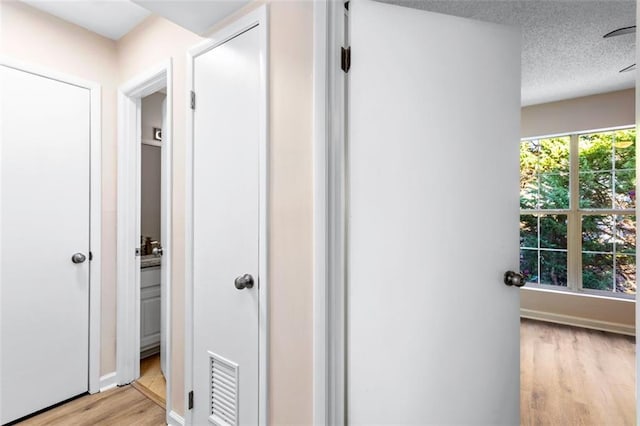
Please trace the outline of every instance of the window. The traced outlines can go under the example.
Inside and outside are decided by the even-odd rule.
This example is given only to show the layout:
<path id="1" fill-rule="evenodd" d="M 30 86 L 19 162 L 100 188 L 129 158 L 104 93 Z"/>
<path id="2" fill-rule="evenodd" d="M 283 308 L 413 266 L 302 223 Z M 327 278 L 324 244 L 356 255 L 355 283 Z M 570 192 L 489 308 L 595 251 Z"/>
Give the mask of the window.
<path id="1" fill-rule="evenodd" d="M 521 140 L 520 149 L 520 269 L 531 285 L 570 291 L 631 297 L 636 294 L 635 250 L 636 240 L 635 193 L 636 184 L 635 165 L 635 127 L 579 134 Z"/>

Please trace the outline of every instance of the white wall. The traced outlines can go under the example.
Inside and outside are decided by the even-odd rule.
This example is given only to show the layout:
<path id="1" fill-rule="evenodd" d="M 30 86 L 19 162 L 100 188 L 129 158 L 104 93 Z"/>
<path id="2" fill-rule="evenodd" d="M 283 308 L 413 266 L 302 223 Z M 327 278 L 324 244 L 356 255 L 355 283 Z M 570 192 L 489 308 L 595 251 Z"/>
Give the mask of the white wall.
<path id="1" fill-rule="evenodd" d="M 635 88 L 609 93 L 526 107 L 522 108 L 522 120 L 521 133 L 522 137 L 528 137 L 587 130 L 635 124 L 635 102 L 636 97 Z M 549 320 L 583 326 L 605 329 L 631 334 L 635 334 L 635 301 L 542 290 L 524 287 L 521 291 L 521 305 L 522 315 L 526 317 Z"/>
<path id="2" fill-rule="evenodd" d="M 141 150 L 141 234 L 161 241 L 161 153 L 162 148 L 157 146 L 142 144 Z M 142 99 L 141 116 L 141 139 L 153 141 L 153 128 L 162 128 L 162 104 L 167 95 L 157 92 Z"/>

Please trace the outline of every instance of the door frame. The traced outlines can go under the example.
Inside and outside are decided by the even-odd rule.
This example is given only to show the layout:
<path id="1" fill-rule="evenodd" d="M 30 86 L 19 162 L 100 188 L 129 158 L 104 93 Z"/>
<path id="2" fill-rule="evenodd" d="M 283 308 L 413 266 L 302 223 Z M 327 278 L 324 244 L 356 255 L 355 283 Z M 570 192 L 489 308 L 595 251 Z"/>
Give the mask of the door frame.
<path id="1" fill-rule="evenodd" d="M 102 248 L 101 244 L 102 210 L 102 172 L 101 168 L 102 156 L 101 99 L 101 87 L 98 83 L 80 78 L 45 67 L 24 62 L 5 56 L 0 55 L 0 65 L 79 87 L 89 90 L 90 101 L 90 213 L 89 248 L 90 252 L 89 273 L 89 354 L 88 389 L 89 393 L 100 392 L 101 324 L 101 278 Z"/>
<path id="2" fill-rule="evenodd" d="M 269 213 L 269 90 L 268 8 L 265 4 L 210 34 L 207 39 L 187 51 L 187 89 L 185 107 L 187 112 L 186 159 L 185 163 L 186 177 L 185 210 L 185 384 L 184 392 L 185 424 L 189 425 L 193 424 L 193 412 L 188 407 L 188 397 L 193 388 L 193 346 L 194 338 L 193 295 L 194 291 L 193 272 L 193 196 L 194 180 L 193 171 L 194 149 L 194 111 L 191 107 L 191 94 L 194 88 L 195 72 L 194 60 L 199 56 L 253 28 L 258 27 L 260 43 L 260 124 L 259 164 L 260 170 L 259 197 L 259 323 L 259 387 L 258 391 L 259 411 L 258 417 L 260 425 L 268 425 L 268 371 L 269 329 L 268 314 L 269 270 L 268 266 L 269 250 L 269 234 L 268 229 Z"/>
<path id="3" fill-rule="evenodd" d="M 314 208 L 314 261 L 313 284 L 314 313 L 313 346 L 313 414 L 314 424 L 346 425 L 346 212 L 346 146 L 348 74 L 341 69 L 341 47 L 348 46 L 348 9 L 345 0 L 326 0 L 314 3 Z"/>
<path id="4" fill-rule="evenodd" d="M 173 148 L 173 78 L 172 61 L 171 58 L 143 72 L 122 85 L 118 90 L 118 120 L 117 253 L 116 366 L 117 384 L 122 385 L 127 384 L 137 379 L 140 375 L 140 257 L 134 255 L 140 246 L 140 211 L 141 149 L 141 104 L 142 98 L 166 87 L 166 119 L 164 125 L 162 146 L 163 152 L 161 170 L 161 214 L 163 218 L 162 239 L 163 253 L 161 273 L 163 283 L 166 287 L 166 300 L 161 301 L 166 313 L 164 326 L 166 337 L 166 414 L 171 413 L 171 317 L 172 217 L 171 213 L 173 184 L 172 180 Z"/>

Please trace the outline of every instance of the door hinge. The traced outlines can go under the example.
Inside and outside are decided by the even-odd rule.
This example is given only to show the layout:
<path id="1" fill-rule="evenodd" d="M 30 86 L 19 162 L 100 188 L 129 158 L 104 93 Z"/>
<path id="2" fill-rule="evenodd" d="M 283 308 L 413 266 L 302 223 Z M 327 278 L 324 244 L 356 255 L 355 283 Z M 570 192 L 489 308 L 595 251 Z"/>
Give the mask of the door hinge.
<path id="1" fill-rule="evenodd" d="M 350 69 L 351 63 L 351 48 L 349 47 L 346 48 L 342 47 L 341 50 L 341 69 L 346 73 L 348 73 Z"/>
<path id="2" fill-rule="evenodd" d="M 195 104 L 196 100 L 195 93 L 196 92 L 192 91 L 190 93 L 190 106 L 192 110 L 195 110 Z"/>
<path id="3" fill-rule="evenodd" d="M 89 251 L 89 261 L 92 261 L 93 259 L 93 255 L 91 251 Z"/>
<path id="4" fill-rule="evenodd" d="M 191 390 L 188 394 L 188 409 L 193 409 L 194 399 L 194 392 L 192 391 Z"/>
<path id="5" fill-rule="evenodd" d="M 135 256 L 137 257 L 141 255 L 141 249 L 139 248 L 135 248 Z"/>

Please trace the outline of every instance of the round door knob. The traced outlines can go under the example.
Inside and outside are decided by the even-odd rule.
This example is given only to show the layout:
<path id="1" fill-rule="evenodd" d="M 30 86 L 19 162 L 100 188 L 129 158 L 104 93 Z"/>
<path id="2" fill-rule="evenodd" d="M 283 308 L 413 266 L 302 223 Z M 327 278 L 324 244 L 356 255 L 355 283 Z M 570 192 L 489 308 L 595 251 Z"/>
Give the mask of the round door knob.
<path id="1" fill-rule="evenodd" d="M 244 274 L 244 275 L 237 277 L 234 282 L 236 289 L 241 290 L 247 288 L 251 289 L 254 285 L 254 281 L 253 277 L 249 274 Z"/>
<path id="2" fill-rule="evenodd" d="M 161 247 L 156 247 L 152 249 L 152 254 L 157 257 L 163 256 L 163 248 Z"/>
<path id="3" fill-rule="evenodd" d="M 84 254 L 80 253 L 77 253 L 73 254 L 71 259 L 73 263 L 77 264 L 82 263 L 86 260 L 86 256 Z"/>
<path id="4" fill-rule="evenodd" d="M 508 286 L 512 286 L 521 287 L 525 285 L 526 281 L 525 277 L 522 274 L 511 271 L 507 271 L 504 275 L 504 283 Z"/>

